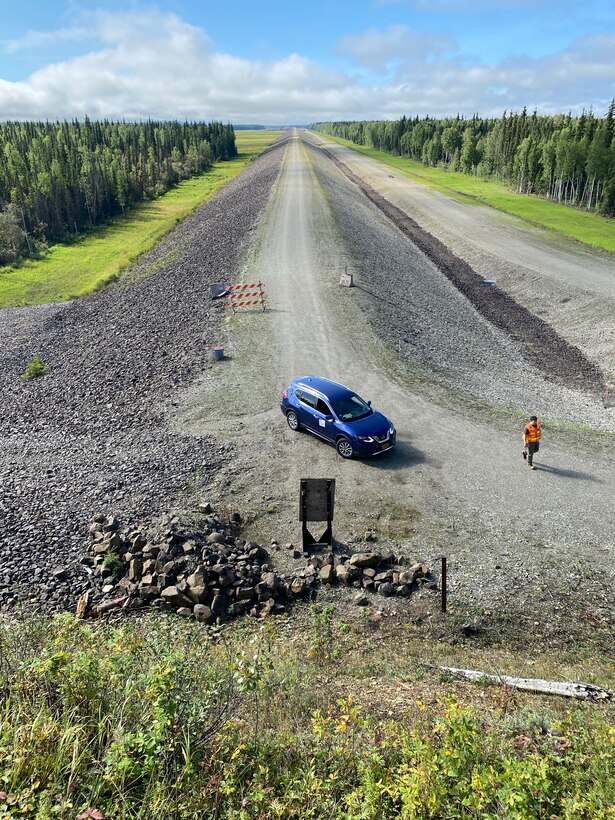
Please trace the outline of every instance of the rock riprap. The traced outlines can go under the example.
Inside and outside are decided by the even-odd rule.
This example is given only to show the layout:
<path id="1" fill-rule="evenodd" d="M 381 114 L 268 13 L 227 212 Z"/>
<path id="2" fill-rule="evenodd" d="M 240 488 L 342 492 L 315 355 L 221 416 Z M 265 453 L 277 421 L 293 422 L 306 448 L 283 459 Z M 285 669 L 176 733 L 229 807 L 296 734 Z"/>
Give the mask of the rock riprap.
<path id="1" fill-rule="evenodd" d="M 407 568 L 397 567 L 395 555 L 384 556 L 374 552 L 342 553 L 320 553 L 305 557 L 306 562 L 290 573 L 281 574 L 275 571 L 268 551 L 260 545 L 240 537 L 241 514 L 233 513 L 228 520 L 223 520 L 208 503 L 200 506 L 204 516 L 198 527 L 186 526 L 176 516 L 166 515 L 159 524 L 149 528 L 121 529 L 119 519 L 112 515 L 95 515 L 89 528 L 91 547 L 81 562 L 91 571 L 91 587 L 79 601 L 78 610 L 83 614 L 99 615 L 117 609 L 139 609 L 147 606 L 176 610 L 179 614 L 209 623 L 244 614 L 260 618 L 283 612 L 294 599 L 312 597 L 320 584 L 340 584 L 387 597 L 407 597 L 420 586 L 436 589 L 436 581 L 426 564 L 416 563 Z"/>

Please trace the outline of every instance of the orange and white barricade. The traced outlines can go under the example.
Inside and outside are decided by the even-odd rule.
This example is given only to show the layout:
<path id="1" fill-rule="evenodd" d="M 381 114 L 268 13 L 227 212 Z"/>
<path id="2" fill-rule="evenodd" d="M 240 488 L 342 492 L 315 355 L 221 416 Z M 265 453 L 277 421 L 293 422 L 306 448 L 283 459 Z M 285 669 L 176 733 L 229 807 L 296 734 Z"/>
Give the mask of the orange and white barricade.
<path id="1" fill-rule="evenodd" d="M 264 312 L 266 305 L 266 297 L 263 283 L 259 281 L 255 283 L 240 284 L 232 285 L 228 288 L 227 301 L 234 314 L 237 308 L 260 306 Z"/>

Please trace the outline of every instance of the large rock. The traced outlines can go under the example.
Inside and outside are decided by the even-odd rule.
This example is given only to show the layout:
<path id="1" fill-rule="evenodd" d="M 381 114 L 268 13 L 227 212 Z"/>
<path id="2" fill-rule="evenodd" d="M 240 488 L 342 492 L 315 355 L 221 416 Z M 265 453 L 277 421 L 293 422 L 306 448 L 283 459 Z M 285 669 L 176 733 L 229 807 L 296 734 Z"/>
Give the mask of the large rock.
<path id="1" fill-rule="evenodd" d="M 262 582 L 273 592 L 277 591 L 280 588 L 281 584 L 279 577 L 275 572 L 264 572 L 261 577 Z"/>
<path id="2" fill-rule="evenodd" d="M 116 532 L 119 528 L 119 522 L 117 518 L 112 515 L 108 515 L 102 523 L 102 528 L 104 532 Z"/>
<path id="3" fill-rule="evenodd" d="M 372 568 L 377 567 L 382 561 L 382 557 L 380 554 L 373 552 L 364 552 L 360 553 L 357 553 L 351 556 L 349 564 L 359 568 L 363 568 L 367 567 Z"/>
<path id="4" fill-rule="evenodd" d="M 136 532 L 138 533 L 132 534 L 132 537 L 129 536 L 129 540 L 131 544 L 131 547 L 134 552 L 138 552 L 143 550 L 147 544 L 147 540 L 145 534 L 141 532 Z"/>
<path id="5" fill-rule="evenodd" d="M 140 596 L 146 603 L 150 603 L 158 598 L 159 592 L 157 585 L 149 585 L 141 584 L 139 591 Z"/>
<path id="6" fill-rule="evenodd" d="M 297 577 L 292 579 L 290 586 L 290 590 L 293 595 L 298 596 L 303 595 L 308 588 L 308 584 L 305 579 L 297 578 Z"/>
<path id="7" fill-rule="evenodd" d="M 205 572 L 200 566 L 197 570 L 186 578 L 186 581 L 189 587 L 195 587 L 204 586 L 208 580 Z"/>
<path id="8" fill-rule="evenodd" d="M 118 532 L 114 531 L 106 533 L 105 532 L 104 541 L 109 544 L 110 548 L 116 551 L 120 551 L 123 546 L 123 541 L 121 536 Z"/>
<path id="9" fill-rule="evenodd" d="M 319 576 L 322 582 L 329 584 L 333 583 L 336 578 L 336 575 L 333 566 L 329 564 L 327 564 L 320 569 Z"/>
<path id="10" fill-rule="evenodd" d="M 189 585 L 188 589 L 187 594 L 196 604 L 202 604 L 206 603 L 208 596 L 208 590 L 207 586 L 203 584 L 204 585 Z"/>
<path id="11" fill-rule="evenodd" d="M 226 613 L 227 608 L 228 604 L 228 600 L 226 596 L 221 594 L 218 594 L 213 597 L 210 607 L 211 611 L 215 618 L 219 617 L 223 617 Z"/>
<path id="12" fill-rule="evenodd" d="M 214 623 L 215 617 L 209 607 L 201 604 L 196 604 L 193 609 L 193 614 L 196 620 L 204 623 L 209 624 Z"/>
<path id="13" fill-rule="evenodd" d="M 350 585 L 359 580 L 361 576 L 361 569 L 348 563 L 340 564 L 335 568 L 335 575 L 338 581 Z"/>
<path id="14" fill-rule="evenodd" d="M 229 567 L 227 567 L 219 576 L 218 580 L 221 587 L 228 587 L 232 586 L 237 579 L 235 572 Z"/>
<path id="15" fill-rule="evenodd" d="M 176 607 L 187 607 L 192 608 L 194 602 L 185 594 L 179 591 L 176 586 L 169 586 L 162 591 L 161 596 L 166 602 Z"/>
<path id="16" fill-rule="evenodd" d="M 140 560 L 135 558 L 130 562 L 129 567 L 128 576 L 129 580 L 133 581 L 137 581 L 141 578 L 143 571 L 143 565 Z"/>
<path id="17" fill-rule="evenodd" d="M 415 563 L 406 570 L 401 571 L 399 574 L 399 583 L 410 585 L 420 576 L 426 573 L 427 569 L 426 565 L 419 563 Z"/>
<path id="18" fill-rule="evenodd" d="M 255 592 L 254 588 L 247 586 L 241 586 L 237 588 L 235 593 L 238 600 L 250 600 L 254 596 Z"/>

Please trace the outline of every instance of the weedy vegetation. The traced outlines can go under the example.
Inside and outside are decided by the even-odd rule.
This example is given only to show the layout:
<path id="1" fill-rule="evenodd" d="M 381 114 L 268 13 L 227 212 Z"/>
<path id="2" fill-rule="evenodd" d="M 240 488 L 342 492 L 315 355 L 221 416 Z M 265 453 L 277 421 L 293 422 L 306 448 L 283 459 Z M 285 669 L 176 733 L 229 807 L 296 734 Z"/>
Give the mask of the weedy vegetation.
<path id="1" fill-rule="evenodd" d="M 49 370 L 49 366 L 45 363 L 40 355 L 36 354 L 32 359 L 28 365 L 22 376 L 24 379 L 29 380 L 42 377 L 48 374 Z"/>
<path id="2" fill-rule="evenodd" d="M 346 820 L 393 818 L 500 818 L 510 820 L 542 818 L 608 820 L 615 809 L 615 730 L 606 708 L 497 697 L 478 686 L 475 702 L 464 702 L 452 685 L 412 675 L 417 659 L 408 655 L 409 644 L 399 640 L 381 653 L 378 636 L 338 625 L 334 609 L 307 610 L 302 628 L 289 631 L 290 621 L 208 628 L 168 614 L 114 623 L 87 624 L 68 615 L 0 623 L 0 818 L 103 818 L 107 820 L 187 818 L 338 818 Z M 369 657 L 375 660 L 371 680 L 365 678 Z"/>

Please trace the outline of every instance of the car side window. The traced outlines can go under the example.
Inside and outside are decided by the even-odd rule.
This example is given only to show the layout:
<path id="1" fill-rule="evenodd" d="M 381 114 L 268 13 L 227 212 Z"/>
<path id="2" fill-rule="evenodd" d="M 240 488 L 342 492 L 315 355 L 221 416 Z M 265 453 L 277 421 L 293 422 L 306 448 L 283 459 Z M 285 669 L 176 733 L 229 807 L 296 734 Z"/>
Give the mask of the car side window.
<path id="1" fill-rule="evenodd" d="M 331 416 L 332 412 L 326 402 L 319 398 L 316 408 L 318 412 L 326 416 Z"/>
<path id="2" fill-rule="evenodd" d="M 316 405 L 316 399 L 317 398 L 306 392 L 300 391 L 296 391 L 295 394 L 300 401 L 310 407 L 315 409 Z"/>

